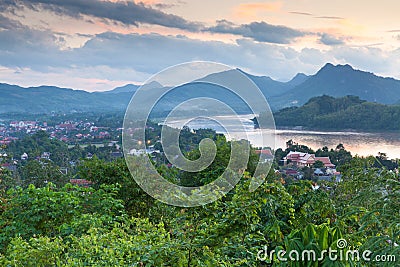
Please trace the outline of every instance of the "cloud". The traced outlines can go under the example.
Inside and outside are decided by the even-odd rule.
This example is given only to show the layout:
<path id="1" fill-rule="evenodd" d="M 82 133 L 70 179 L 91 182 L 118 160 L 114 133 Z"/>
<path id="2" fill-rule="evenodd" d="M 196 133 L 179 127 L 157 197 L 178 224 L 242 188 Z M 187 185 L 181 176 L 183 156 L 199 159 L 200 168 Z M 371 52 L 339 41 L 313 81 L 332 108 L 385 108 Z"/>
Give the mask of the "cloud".
<path id="1" fill-rule="evenodd" d="M 258 2 L 256 3 L 244 3 L 240 4 L 237 8 L 239 10 L 258 10 L 275 11 L 279 10 L 282 6 L 282 4 L 281 2 L 277 2 L 265 3 Z"/>
<path id="2" fill-rule="evenodd" d="M 171 8 L 176 6 L 176 4 L 167 4 L 161 3 L 157 3 L 153 5 L 155 7 L 159 9 L 166 9 Z"/>
<path id="3" fill-rule="evenodd" d="M 318 16 L 311 13 L 305 12 L 295 11 L 291 11 L 293 12 L 288 12 L 291 14 L 307 16 L 312 16 L 317 19 L 327 19 L 336 20 L 340 20 L 344 19 L 343 17 L 335 16 Z"/>
<path id="4" fill-rule="evenodd" d="M 6 30 L 19 29 L 24 28 L 24 27 L 21 23 L 17 21 L 4 16 L 0 14 L 0 29 Z"/>
<path id="5" fill-rule="evenodd" d="M 283 44 L 288 44 L 293 42 L 297 38 L 302 37 L 306 35 L 306 33 L 299 30 L 293 29 L 285 26 L 277 25 L 272 25 L 265 22 L 254 22 L 247 24 L 236 25 L 233 23 L 226 20 L 219 20 L 216 25 L 205 30 L 214 33 L 219 33 L 239 35 L 244 37 L 248 37 L 260 42 L 272 43 Z"/>
<path id="6" fill-rule="evenodd" d="M 274 2 L 266 3 L 256 2 L 254 3 L 242 3 L 237 6 L 234 11 L 235 16 L 242 18 L 253 18 L 257 16 L 260 12 L 275 12 L 280 10 L 282 6 L 282 2 Z"/>
<path id="7" fill-rule="evenodd" d="M 343 17 L 335 16 L 317 16 L 311 13 L 295 11 L 291 11 L 293 12 L 288 12 L 291 14 L 307 16 L 312 16 L 317 19 L 327 19 L 336 20 L 340 20 L 344 19 Z"/>
<path id="8" fill-rule="evenodd" d="M 288 13 L 293 14 L 300 15 L 309 16 L 313 16 L 313 14 L 305 12 L 303 12 L 293 11 Z"/>
<path id="9" fill-rule="evenodd" d="M 102 19 L 106 19 L 128 25 L 150 24 L 193 31 L 198 31 L 202 26 L 200 23 L 187 21 L 183 18 L 176 15 L 166 13 L 141 3 L 137 3 L 130 1 L 125 2 L 117 1 L 117 2 L 97 0 L 18 0 L 13 1 L 5 1 L 0 4 L 0 10 L 14 11 L 18 9 L 28 8 L 39 11 L 42 10 L 47 10 L 62 15 L 80 18 L 85 15 Z"/>
<path id="10" fill-rule="evenodd" d="M 217 41 L 205 41 L 188 38 L 184 36 L 165 36 L 157 34 L 121 34 L 110 32 L 95 35 L 81 47 L 68 50 L 61 50 L 55 44 L 55 36 L 48 32 L 32 31 L 6 31 L 0 32 L 0 65 L 12 69 L 26 69 L 32 72 L 51 73 L 62 73 L 66 76 L 64 80 L 71 84 L 73 79 L 93 77 L 97 79 L 135 81 L 139 80 L 143 81 L 144 74 L 152 74 L 172 65 L 194 60 L 202 60 L 215 61 L 249 70 L 255 74 L 267 73 L 279 79 L 286 79 L 295 74 L 296 69 L 304 71 L 311 67 L 300 68 L 301 64 L 297 60 L 298 56 L 296 50 L 277 45 L 265 43 L 258 43 L 248 39 L 238 39 L 237 43 L 229 44 Z M 61 85 L 63 79 L 54 80 L 56 85 Z M 98 72 L 99 67 L 107 71 Z M 291 72 L 287 66 L 292 65 Z M 65 70 L 75 70 L 69 73 Z M 68 78 L 68 73 L 73 75 Z"/>
<path id="11" fill-rule="evenodd" d="M 333 16 L 318 16 L 314 18 L 321 19 L 329 19 L 336 20 L 340 20 L 344 19 L 343 17 Z"/>
<path id="12" fill-rule="evenodd" d="M 325 33 L 323 33 L 320 38 L 319 41 L 323 44 L 330 46 L 342 45 L 345 44 L 343 38 L 338 38 L 332 35 Z"/>
<path id="13" fill-rule="evenodd" d="M 94 37 L 94 35 L 92 34 L 86 34 L 80 33 L 76 33 L 76 35 L 80 37 L 89 38 Z"/>
<path id="14" fill-rule="evenodd" d="M 343 46 L 339 46 L 331 51 L 332 56 L 333 56 L 339 61 L 343 63 L 349 63 L 354 67 L 358 69 L 365 70 L 372 72 L 379 75 L 393 77 L 400 79 L 397 71 L 400 67 L 400 49 L 390 51 L 392 50 L 385 51 L 378 47 L 356 47 L 358 48 Z"/>
<path id="15" fill-rule="evenodd" d="M 313 74 L 327 62 L 338 63 L 348 63 L 358 68 L 394 77 L 397 73 L 392 71 L 400 68 L 400 51 L 385 51 L 377 47 L 349 47 L 345 45 L 331 46 L 324 51 L 313 48 L 305 48 L 299 51 L 286 46 L 262 42 L 256 42 L 248 38 L 239 39 L 234 43 L 229 43 L 192 39 L 182 35 L 178 36 L 165 36 L 157 34 L 123 34 L 110 32 L 94 35 L 81 47 L 67 50 L 63 50 L 56 44 L 57 38 L 52 32 L 26 29 L 22 29 L 15 31 L 4 30 L 0 32 L 0 64 L 10 72 L 0 71 L 0 79 L 4 82 L 13 83 L 13 79 L 20 84 L 27 85 L 34 82 L 36 86 L 41 83 L 85 89 L 111 89 L 115 84 L 121 85 L 125 83 L 144 81 L 153 74 L 172 65 L 194 60 L 201 60 L 214 61 L 241 68 L 256 75 L 268 75 L 276 79 L 287 80 L 293 77 L 298 72 Z M 15 70 L 22 71 L 22 74 L 9 74 Z M 97 81 L 102 81 L 103 85 L 98 85 Z"/>
<path id="16" fill-rule="evenodd" d="M 60 48 L 64 40 L 63 36 L 56 36 L 59 35 L 48 30 L 35 30 L 11 20 L 8 21 L 3 19 L 5 18 L 0 16 L 2 30 L 0 32 L 0 64 L 4 66 L 22 67 L 27 66 L 45 71 L 50 66 L 58 65 L 58 58 L 62 53 Z M 60 58 L 60 60 L 65 60 L 65 65 L 68 61 L 68 58 Z"/>

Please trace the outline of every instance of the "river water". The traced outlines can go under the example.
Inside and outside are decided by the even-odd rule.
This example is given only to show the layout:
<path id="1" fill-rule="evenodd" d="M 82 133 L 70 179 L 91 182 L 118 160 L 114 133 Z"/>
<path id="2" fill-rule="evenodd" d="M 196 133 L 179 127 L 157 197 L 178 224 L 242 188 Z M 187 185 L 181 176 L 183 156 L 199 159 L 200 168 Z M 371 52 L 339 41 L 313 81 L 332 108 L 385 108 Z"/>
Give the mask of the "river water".
<path id="1" fill-rule="evenodd" d="M 379 152 L 386 153 L 389 158 L 400 158 L 400 132 L 376 132 L 372 133 L 366 132 L 340 131 L 315 131 L 296 129 L 276 129 L 273 134 L 275 141 L 275 148 L 286 148 L 286 142 L 291 139 L 295 142 L 306 145 L 315 150 L 324 146 L 329 148 L 334 148 L 340 143 L 344 144 L 345 149 L 351 151 L 352 155 L 366 156 L 371 155 L 377 156 Z M 201 117 L 194 119 L 171 119 L 166 122 L 167 125 L 177 128 L 181 128 L 185 125 L 192 129 L 207 128 L 215 129 L 218 133 L 224 133 L 228 139 L 248 139 L 252 145 L 258 147 L 266 144 L 265 137 L 266 134 L 271 135 L 271 130 L 254 129 L 253 121 L 249 120 L 255 116 L 251 114 L 250 115 L 228 116 L 218 116 L 211 119 Z"/>

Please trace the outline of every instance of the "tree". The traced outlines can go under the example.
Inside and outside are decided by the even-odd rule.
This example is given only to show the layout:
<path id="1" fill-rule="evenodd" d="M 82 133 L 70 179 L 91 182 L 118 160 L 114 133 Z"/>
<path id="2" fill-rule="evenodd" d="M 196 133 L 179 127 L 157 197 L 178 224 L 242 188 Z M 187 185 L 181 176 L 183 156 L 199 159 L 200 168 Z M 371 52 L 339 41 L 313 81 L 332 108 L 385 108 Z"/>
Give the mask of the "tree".
<path id="1" fill-rule="evenodd" d="M 355 243 L 364 244 L 363 249 L 373 249 L 374 255 L 385 252 L 397 250 L 393 245 L 395 243 L 399 244 L 399 231 L 398 226 L 400 222 L 398 214 L 400 187 L 398 176 L 384 168 L 373 168 L 376 159 L 373 157 L 369 157 L 365 159 L 361 158 L 355 158 L 348 164 L 344 166 L 342 181 L 333 192 L 334 201 L 338 211 L 340 224 L 345 225 L 349 232 L 349 239 Z"/>
<path id="2" fill-rule="evenodd" d="M 313 172 L 312 168 L 306 166 L 301 169 L 304 174 L 304 179 L 306 179 L 310 180 L 313 176 Z"/>
<path id="3" fill-rule="evenodd" d="M 387 160 L 387 154 L 382 152 L 378 152 L 378 158 L 381 160 Z"/>
<path id="4" fill-rule="evenodd" d="M 119 185 L 120 187 L 116 196 L 117 198 L 122 200 L 126 210 L 130 215 L 141 216 L 145 216 L 153 203 L 154 199 L 141 189 L 132 176 L 123 158 L 110 162 L 98 159 L 97 157 L 93 157 L 93 159 L 85 160 L 82 164 L 78 166 L 78 177 L 95 182 L 94 187 L 99 188 L 103 185 Z"/>
<path id="5" fill-rule="evenodd" d="M 172 238 L 162 224 L 151 224 L 148 219 L 131 219 L 126 221 L 122 224 L 118 223 L 109 228 L 98 226 L 91 229 L 86 233 L 80 236 L 69 236 L 67 242 L 61 238 L 57 237 L 38 236 L 27 239 L 20 237 L 16 237 L 12 239 L 4 257 L 0 257 L 0 265 L 5 266 L 89 266 L 184 266 L 187 260 L 185 255 L 176 239 Z M 218 261 L 214 263 L 218 266 Z"/>
<path id="6" fill-rule="evenodd" d="M 21 167 L 21 180 L 22 186 L 26 187 L 32 184 L 36 187 L 42 187 L 46 186 L 50 182 L 59 186 L 63 186 L 69 181 L 68 177 L 61 172 L 59 167 L 51 161 L 45 160 L 31 160 L 25 165 Z"/>
<path id="7" fill-rule="evenodd" d="M 116 222 L 120 221 L 124 216 L 124 210 L 121 201 L 114 198 L 117 192 L 116 187 L 104 186 L 97 190 L 90 188 L 77 187 L 68 184 L 58 190 L 54 184 L 49 183 L 46 187 L 38 188 L 32 185 L 25 189 L 20 188 L 12 189 L 7 192 L 7 203 L 1 215 L 0 219 L 0 251 L 5 249 L 11 239 L 16 236 L 28 239 L 38 235 L 47 236 L 51 238 L 73 233 L 78 235 L 86 232 L 91 227 L 96 225 L 111 226 Z M 89 221 L 86 215 L 90 215 Z"/>
<path id="8" fill-rule="evenodd" d="M 324 163 L 322 161 L 318 160 L 313 164 L 314 169 L 315 168 L 323 168 L 324 167 Z"/>
<path id="9" fill-rule="evenodd" d="M 344 145 L 341 143 L 336 146 L 336 151 L 343 150 L 345 150 Z"/>
<path id="10" fill-rule="evenodd" d="M 2 168 L 0 166 L 0 198 L 5 197 L 5 195 L 7 191 L 8 190 L 15 187 L 17 184 L 17 183 L 16 179 L 8 169 Z"/>
<path id="11" fill-rule="evenodd" d="M 337 251 L 341 249 L 344 256 L 348 248 L 342 249 L 338 248 L 337 242 L 343 238 L 340 228 L 336 227 L 330 227 L 329 223 L 318 225 L 309 224 L 303 229 L 298 229 L 294 230 L 287 236 L 285 238 L 283 246 L 277 246 L 274 251 L 283 251 L 290 252 L 292 257 L 296 260 L 289 260 L 290 253 L 286 253 L 285 257 L 287 260 L 280 260 L 275 253 L 272 259 L 266 259 L 270 262 L 272 262 L 272 266 L 328 266 L 335 266 L 344 267 L 354 263 L 351 259 L 347 261 L 344 259 L 332 260 L 327 256 L 320 258 L 323 250 L 328 251 L 329 248 L 334 249 Z M 315 257 L 311 254 L 304 254 L 303 251 L 312 251 L 315 253 Z"/>

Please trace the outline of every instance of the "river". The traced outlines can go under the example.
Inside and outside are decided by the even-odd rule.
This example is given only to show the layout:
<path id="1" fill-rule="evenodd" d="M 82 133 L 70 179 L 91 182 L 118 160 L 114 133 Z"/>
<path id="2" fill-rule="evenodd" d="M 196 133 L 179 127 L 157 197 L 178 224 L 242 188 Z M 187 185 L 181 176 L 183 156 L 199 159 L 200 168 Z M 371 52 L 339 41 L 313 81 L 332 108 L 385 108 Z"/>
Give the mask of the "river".
<path id="1" fill-rule="evenodd" d="M 295 142 L 306 145 L 315 150 L 324 146 L 329 148 L 334 148 L 340 143 L 344 144 L 345 149 L 350 151 L 354 155 L 365 156 L 372 155 L 376 156 L 379 152 L 386 153 L 389 158 L 400 158 L 400 132 L 375 132 L 335 131 L 315 131 L 296 129 L 275 129 L 275 148 L 285 148 L 287 141 L 291 139 Z M 209 119 L 200 117 L 189 121 L 188 119 L 171 119 L 166 122 L 167 125 L 177 128 L 181 128 L 185 125 L 192 129 L 207 128 L 215 129 L 218 133 L 224 133 L 228 139 L 248 139 L 252 145 L 258 147 L 263 144 L 263 134 L 270 133 L 268 130 L 254 129 L 253 121 L 249 120 L 255 116 L 251 114 L 250 115 L 230 116 L 219 116 Z"/>

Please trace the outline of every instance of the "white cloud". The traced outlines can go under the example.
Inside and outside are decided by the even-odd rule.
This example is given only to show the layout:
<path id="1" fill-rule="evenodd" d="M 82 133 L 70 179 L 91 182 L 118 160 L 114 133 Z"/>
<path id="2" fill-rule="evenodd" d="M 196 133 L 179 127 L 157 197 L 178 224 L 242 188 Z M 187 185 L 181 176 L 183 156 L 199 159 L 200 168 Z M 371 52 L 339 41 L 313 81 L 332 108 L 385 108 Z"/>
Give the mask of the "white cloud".
<path id="1" fill-rule="evenodd" d="M 51 32 L 24 29 L 15 31 L 9 31 L 5 30 L 0 32 L 0 61 L 7 71 L 0 71 L 0 79 L 4 82 L 26 85 L 34 85 L 45 84 L 92 90 L 101 90 L 110 89 L 114 86 L 132 82 L 143 82 L 152 74 L 172 65 L 193 60 L 202 60 L 215 61 L 243 69 L 253 74 L 266 75 L 276 79 L 287 80 L 293 77 L 298 72 L 313 74 L 327 62 L 338 63 L 348 63 L 357 68 L 388 76 L 400 78 L 396 70 L 400 69 L 400 50 L 386 51 L 376 47 L 351 47 L 344 45 L 330 48 L 324 51 L 313 48 L 305 48 L 298 50 L 285 46 L 257 42 L 249 39 L 239 39 L 234 43 L 225 43 L 217 41 L 205 41 L 188 38 L 184 36 L 165 36 L 157 34 L 121 34 L 109 32 L 94 36 L 82 47 L 64 51 L 54 44 L 55 37 Z M 20 74 L 13 72 L 19 70 Z"/>

